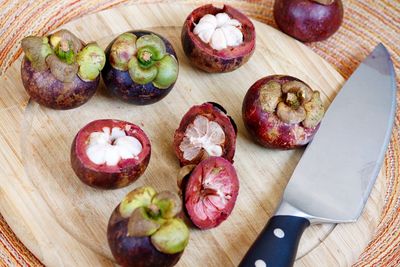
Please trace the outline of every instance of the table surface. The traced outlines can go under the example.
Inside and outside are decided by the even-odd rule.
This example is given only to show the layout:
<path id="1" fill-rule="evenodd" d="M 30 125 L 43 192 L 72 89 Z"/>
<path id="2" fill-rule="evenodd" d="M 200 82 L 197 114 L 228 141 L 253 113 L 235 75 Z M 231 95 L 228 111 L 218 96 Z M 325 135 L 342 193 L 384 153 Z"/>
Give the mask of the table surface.
<path id="1" fill-rule="evenodd" d="M 334 66 L 347 79 L 362 60 L 381 41 L 388 49 L 391 54 L 395 67 L 397 77 L 399 77 L 400 69 L 400 0 L 344 0 L 344 6 L 345 14 L 343 23 L 338 32 L 326 41 L 307 45 Z M 78 17 L 93 13 L 119 5 L 128 5 L 161 1 L 149 0 L 134 1 L 120 0 L 91 0 L 81 1 L 63 0 L 59 1 L 37 0 L 1 0 L 0 5 L 0 75 L 4 74 L 9 66 L 20 56 L 21 52 L 19 42 L 24 36 L 32 34 L 44 34 Z M 400 228 L 400 174 L 399 170 L 400 154 L 400 123 L 400 112 L 397 112 L 392 138 L 386 157 L 387 168 L 386 173 L 387 178 L 386 182 L 385 205 L 381 216 L 381 220 L 373 238 L 353 266 L 400 266 L 400 236 L 397 232 Z M 42 264 L 24 246 L 18 239 L 4 220 L 0 214 L 0 266 L 39 266 Z M 253 18 L 272 26 L 276 27 L 272 14 L 273 0 L 255 0 L 237 1 L 228 1 Z M 6 183 L 5 175 L 0 175 L 0 183 Z M 190 0 L 199 4 L 206 2 Z M 398 94 L 397 98 L 398 104 L 400 99 Z"/>

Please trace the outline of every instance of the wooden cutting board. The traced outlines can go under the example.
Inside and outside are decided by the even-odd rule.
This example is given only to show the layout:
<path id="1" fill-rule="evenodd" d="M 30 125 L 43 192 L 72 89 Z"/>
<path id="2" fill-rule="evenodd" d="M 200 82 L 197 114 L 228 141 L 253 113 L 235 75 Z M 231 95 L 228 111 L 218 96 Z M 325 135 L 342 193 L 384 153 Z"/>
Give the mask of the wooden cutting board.
<path id="1" fill-rule="evenodd" d="M 91 100 L 81 107 L 67 111 L 56 111 L 42 107 L 30 101 L 22 85 L 20 74 L 20 57 L 1 79 L 2 91 L 0 98 L 0 143 L 2 150 L 0 157 L 1 170 L 0 211 L 20 239 L 47 266 L 114 266 L 106 238 L 106 226 L 111 212 L 127 192 L 138 186 L 151 185 L 160 190 L 176 190 L 176 177 L 180 167 L 172 149 L 173 134 L 183 114 L 193 105 L 209 101 L 220 102 L 238 124 L 237 152 L 235 156 L 235 164 L 240 180 L 240 190 L 238 199 L 232 215 L 219 228 L 203 231 L 192 228 L 190 242 L 177 266 L 236 266 L 278 205 L 285 186 L 302 154 L 302 149 L 287 151 L 265 149 L 254 143 L 245 129 L 241 117 L 242 100 L 248 88 L 261 77 L 273 74 L 288 74 L 302 79 L 314 89 L 321 91 L 324 103 L 327 107 L 345 81 L 331 66 L 305 46 L 268 26 L 254 21 L 257 34 L 257 48 L 249 62 L 234 72 L 223 74 L 207 74 L 191 67 L 182 50 L 180 42 L 180 32 L 184 19 L 196 7 L 192 4 L 150 4 L 144 5 L 125 6 L 84 17 L 64 26 L 85 41 L 97 40 L 103 48 L 118 34 L 133 29 L 146 29 L 154 31 L 168 38 L 175 48 L 180 62 L 180 74 L 174 89 L 166 98 L 155 104 L 147 106 L 136 106 L 125 103 L 109 96 L 102 86 Z M 124 189 L 105 191 L 93 189 L 81 183 L 75 175 L 69 164 L 69 152 L 72 141 L 77 131 L 90 121 L 102 118 L 112 118 L 126 120 L 140 125 L 152 141 L 152 158 L 144 175 L 135 183 Z M 353 224 L 311 226 L 301 240 L 296 266 L 348 266 L 357 259 L 371 238 L 379 220 L 384 201 L 384 171 L 377 180 L 362 217 Z"/>

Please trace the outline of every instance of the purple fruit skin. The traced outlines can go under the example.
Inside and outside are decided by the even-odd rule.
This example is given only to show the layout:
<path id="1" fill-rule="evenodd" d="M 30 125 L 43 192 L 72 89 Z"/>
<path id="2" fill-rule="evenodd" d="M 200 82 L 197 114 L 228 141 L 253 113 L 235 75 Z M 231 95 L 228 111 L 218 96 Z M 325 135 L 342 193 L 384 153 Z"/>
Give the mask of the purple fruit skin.
<path id="1" fill-rule="evenodd" d="M 107 60 L 105 66 L 102 71 L 102 77 L 107 89 L 114 95 L 127 102 L 138 105 L 145 105 L 154 103 L 165 97 L 171 90 L 174 86 L 175 83 L 171 84 L 167 89 L 159 89 L 152 84 L 151 82 L 144 85 L 135 83 L 131 78 L 128 71 L 121 71 L 112 67 L 109 60 L 109 55 L 111 47 L 115 40 L 115 38 L 108 46 L 105 51 Z M 168 53 L 172 55 L 178 60 L 175 52 L 170 42 L 158 34 L 148 31 L 129 31 L 138 37 L 152 33 L 160 37 L 165 42 L 167 54 Z"/>
<path id="2" fill-rule="evenodd" d="M 274 19 L 280 29 L 287 34 L 303 42 L 313 42 L 325 40 L 336 32 L 339 28 L 343 19 L 343 8 L 341 0 L 335 0 L 331 5 L 325 5 L 317 3 L 311 0 L 276 0 L 274 6 Z"/>
<path id="3" fill-rule="evenodd" d="M 183 253 L 169 254 L 161 253 L 152 245 L 150 237 L 131 237 L 127 236 L 127 225 L 130 218 L 123 218 L 119 212 L 119 206 L 112 213 L 108 226 L 107 232 L 108 242 L 115 260 L 123 267 L 129 267 L 133 266 L 138 267 L 151 267 L 155 266 L 160 267 L 167 267 L 174 266 L 179 260 L 182 254 Z"/>
<path id="4" fill-rule="evenodd" d="M 72 83 L 64 83 L 56 79 L 49 69 L 45 71 L 39 72 L 33 69 L 29 59 L 23 58 L 21 66 L 21 77 L 25 88 L 27 92 L 33 100 L 44 106 L 55 109 L 62 109 L 62 110 L 75 108 L 84 104 L 94 95 L 98 86 L 100 79 L 99 75 L 94 81 L 88 81 L 88 82 L 81 80 L 76 74 Z"/>

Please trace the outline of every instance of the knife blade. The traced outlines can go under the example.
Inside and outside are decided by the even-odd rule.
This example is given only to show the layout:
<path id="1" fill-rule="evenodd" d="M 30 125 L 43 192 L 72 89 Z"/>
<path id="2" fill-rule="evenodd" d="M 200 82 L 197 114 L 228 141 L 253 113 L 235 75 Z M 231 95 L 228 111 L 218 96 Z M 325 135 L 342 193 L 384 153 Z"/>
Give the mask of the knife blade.
<path id="1" fill-rule="evenodd" d="M 300 237 L 309 224 L 355 222 L 361 214 L 381 167 L 390 138 L 394 120 L 396 107 L 396 90 L 394 68 L 388 52 L 383 44 L 379 44 L 359 66 L 339 92 L 328 109 L 321 123 L 320 128 L 307 148 L 295 169 L 284 192 L 282 200 L 277 210 L 246 254 L 239 266 L 244 267 L 283 267 L 292 266 L 294 262 Z"/>

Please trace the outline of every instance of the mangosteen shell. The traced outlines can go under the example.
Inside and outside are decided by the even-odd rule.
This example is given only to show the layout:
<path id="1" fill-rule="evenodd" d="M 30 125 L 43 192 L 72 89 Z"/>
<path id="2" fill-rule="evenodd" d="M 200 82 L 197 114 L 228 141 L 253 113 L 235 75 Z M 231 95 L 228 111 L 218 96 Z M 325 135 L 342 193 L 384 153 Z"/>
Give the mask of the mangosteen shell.
<path id="1" fill-rule="evenodd" d="M 107 229 L 107 237 L 109 246 L 114 257 L 118 264 L 124 267 L 129 267 L 133 266 L 138 267 L 151 267 L 155 266 L 160 267 L 170 267 L 175 265 L 179 260 L 183 253 L 183 252 L 172 254 L 166 254 L 159 251 L 155 248 L 151 241 L 151 237 L 130 237 L 127 233 L 129 218 L 123 218 L 119 211 L 119 204 L 113 212 L 110 218 Z"/>
<path id="2" fill-rule="evenodd" d="M 24 57 L 21 64 L 21 77 L 25 89 L 31 98 L 38 103 L 49 108 L 63 110 L 75 108 L 80 106 L 87 102 L 95 93 L 100 81 L 100 74 L 94 81 L 83 81 L 76 74 L 73 81 L 69 83 L 65 83 L 60 81 L 51 73 L 50 69 L 40 72 L 35 70 L 32 66 L 31 62 L 25 57 Z"/>
<path id="3" fill-rule="evenodd" d="M 236 9 L 228 5 L 224 5 L 223 9 L 216 7 L 211 4 L 207 4 L 194 10 L 189 14 L 184 23 L 181 34 L 181 41 L 183 49 L 191 64 L 204 71 L 212 73 L 229 72 L 238 68 L 247 62 L 255 51 L 256 39 L 255 29 L 253 24 L 248 17 Z M 195 25 L 205 14 L 214 14 L 225 12 L 234 19 L 238 19 L 242 24 L 244 43 L 236 47 L 230 47 L 218 51 L 214 49 L 208 44 L 205 43 L 197 36 L 193 32 Z"/>
<path id="4" fill-rule="evenodd" d="M 128 71 L 122 71 L 114 68 L 110 63 L 109 57 L 111 48 L 113 44 L 118 37 L 116 37 L 107 47 L 105 51 L 106 57 L 107 58 L 106 63 L 101 73 L 106 88 L 109 92 L 123 101 L 138 105 L 145 105 L 154 103 L 159 101 L 165 97 L 170 92 L 174 86 L 175 82 L 165 89 L 159 89 L 150 82 L 144 85 L 135 83 L 131 78 Z M 179 62 L 172 44 L 164 37 L 154 32 L 141 30 L 142 31 L 128 31 L 138 37 L 149 34 L 154 34 L 161 38 L 165 44 L 167 53 L 173 55 L 179 64 Z"/>
<path id="5" fill-rule="evenodd" d="M 280 120 L 275 113 L 269 113 L 263 110 L 259 103 L 260 90 L 263 85 L 271 81 L 276 81 L 282 84 L 291 81 L 298 81 L 303 83 L 310 87 L 303 81 L 294 77 L 286 75 L 271 75 L 260 79 L 253 84 L 246 93 L 242 106 L 242 116 L 245 127 L 255 141 L 259 144 L 267 148 L 282 149 L 286 150 L 301 147 L 309 143 L 319 128 L 320 124 L 312 128 L 307 128 L 301 125 L 287 124 Z M 293 127 L 301 127 L 304 131 L 304 140 L 302 141 L 297 140 L 292 133 Z M 269 136 L 268 133 L 272 129 L 277 129 L 279 136 L 274 139 Z"/>

